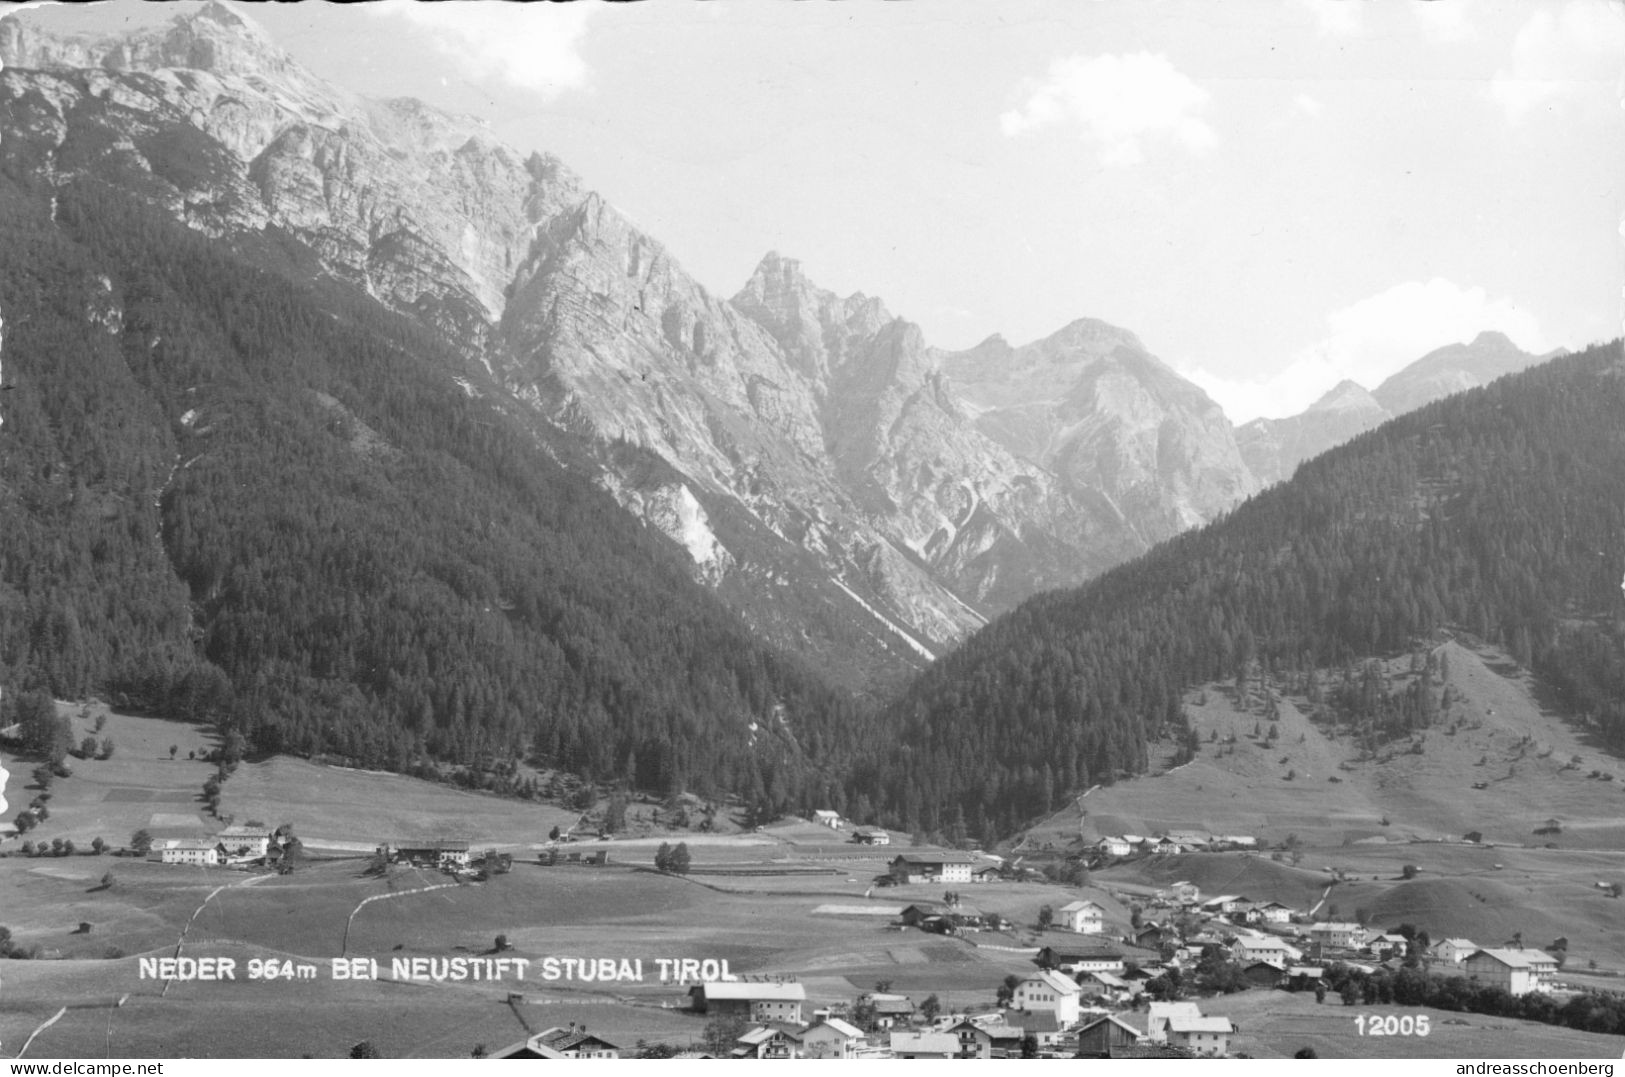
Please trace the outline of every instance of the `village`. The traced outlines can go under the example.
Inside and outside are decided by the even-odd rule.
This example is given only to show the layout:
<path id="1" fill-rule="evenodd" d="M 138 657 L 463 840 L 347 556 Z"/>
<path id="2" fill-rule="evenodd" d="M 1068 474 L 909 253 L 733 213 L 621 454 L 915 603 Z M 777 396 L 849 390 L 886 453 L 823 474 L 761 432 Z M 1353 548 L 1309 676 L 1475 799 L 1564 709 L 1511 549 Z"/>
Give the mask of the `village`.
<path id="1" fill-rule="evenodd" d="M 845 1000 L 816 997 L 794 975 L 727 976 L 686 985 L 686 1007 L 706 1022 L 697 1042 L 660 1048 L 620 1044 L 581 1025 L 550 1027 L 486 1054 L 494 1058 L 728 1057 L 741 1059 L 1198 1058 L 1229 1058 L 1239 1026 L 1226 1005 L 1242 992 L 1301 992 L 1330 1007 L 1399 1001 L 1407 979 L 1456 980 L 1515 999 L 1536 993 L 1557 1000 L 1570 993 L 1558 979 L 1561 958 L 1513 938 L 1484 945 L 1460 936 L 1431 940 L 1424 924 L 1389 929 L 1318 917 L 1323 905 L 1300 907 L 1262 895 L 1206 893 L 1186 879 L 1158 887 L 1113 886 L 1113 904 L 1131 910 L 1125 922 L 1101 901 L 1085 898 L 1039 908 L 1034 925 L 1021 925 L 978 905 L 974 897 L 981 884 L 1045 880 L 1044 872 L 992 854 L 912 849 L 895 853 L 865 892 L 869 900 L 900 888 L 945 887 L 941 897 L 864 910 L 888 916 L 888 931 L 947 937 L 1029 958 L 1031 970 L 986 983 L 985 1001 L 950 1008 L 933 992 L 896 993 L 886 981 Z M 208 838 L 172 838 L 154 845 L 148 859 L 173 865 L 287 868 L 292 829 L 235 824 Z M 1084 858 L 1092 867 L 1203 852 L 1254 853 L 1260 842 L 1253 836 L 1174 831 L 1148 836 L 1117 834 L 1090 843 Z M 423 839 L 380 843 L 373 861 L 437 870 L 464 880 L 513 869 L 512 853 L 473 854 L 467 840 Z M 608 866 L 608 850 L 563 851 L 571 835 L 555 833 L 534 858 L 538 865 Z M 890 846 L 891 834 L 819 811 L 810 820 L 863 847 Z M 1429 1017 L 1406 1016 L 1406 1035 L 1428 1035 Z"/>
<path id="2" fill-rule="evenodd" d="M 8 977 L 43 986 L 83 968 L 136 990 L 115 1021 L 129 1047 L 164 1042 L 167 1007 L 211 1015 L 235 1005 L 225 967 L 293 1007 L 320 998 L 328 1019 L 311 1051 L 490 1057 L 985 1058 L 1292 1057 L 1463 1050 L 1482 1041 L 1517 1050 L 1588 1051 L 1612 1029 L 1621 956 L 1606 927 L 1618 901 L 1614 853 L 1551 847 L 1549 834 L 1514 840 L 1363 829 L 1329 834 L 1306 817 L 1194 829 L 1177 809 L 1149 819 L 1085 799 L 996 849 L 873 825 L 829 810 L 764 820 L 734 802 L 617 793 L 525 804 L 408 778 L 297 760 L 246 761 L 211 789 L 222 768 L 207 737 L 154 718 L 114 714 L 101 734 L 119 736 L 118 755 L 80 759 L 72 774 L 44 782 L 0 856 L 12 940 Z M 104 1033 L 59 1022 L 41 1034 L 66 1050 Z M 0 1032 L 27 1037 L 49 1014 L 0 1016 Z M 91 840 L 120 824 L 141 827 L 124 842 Z M 507 968 L 506 973 L 460 976 L 460 967 Z"/>

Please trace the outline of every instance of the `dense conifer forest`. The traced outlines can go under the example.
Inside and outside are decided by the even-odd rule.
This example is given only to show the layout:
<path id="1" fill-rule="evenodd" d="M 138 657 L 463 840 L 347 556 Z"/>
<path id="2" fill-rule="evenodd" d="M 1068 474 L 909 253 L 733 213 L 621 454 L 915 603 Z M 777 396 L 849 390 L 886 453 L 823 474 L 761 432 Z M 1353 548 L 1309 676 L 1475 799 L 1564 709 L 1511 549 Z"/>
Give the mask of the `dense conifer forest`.
<path id="1" fill-rule="evenodd" d="M 1005 834 L 1090 785 L 1142 771 L 1158 738 L 1187 740 L 1178 700 L 1189 686 L 1263 670 L 1302 684 L 1329 671 L 1346 707 L 1382 722 L 1426 722 L 1426 707 L 1361 692 L 1363 658 L 1399 654 L 1451 628 L 1505 646 L 1518 662 L 1547 677 L 1572 712 L 1615 752 L 1625 751 L 1625 498 L 1625 368 L 1618 343 L 1563 358 L 1402 417 L 1302 466 L 1293 480 L 1266 491 L 1205 529 L 1184 535 L 1076 590 L 1038 595 L 923 673 L 886 717 L 897 726 L 889 750 L 853 775 L 853 800 L 893 823 L 982 837 Z"/>
<path id="2" fill-rule="evenodd" d="M 415 324 L 336 282 L 295 283 L 306 264 L 272 237 L 233 252 L 92 181 L 47 192 L 13 175 L 0 185 L 0 316 L 4 317 L 5 426 L 0 427 L 0 674 L 10 685 L 76 699 L 91 693 L 240 731 L 255 750 L 335 754 L 362 764 L 406 770 L 434 758 L 481 769 L 525 756 L 598 780 L 624 780 L 649 790 L 742 791 L 779 805 L 817 796 L 855 746 L 858 707 L 787 657 L 769 650 L 693 579 L 681 551 L 631 518 L 522 415 L 505 413 L 484 371 Z"/>
<path id="3" fill-rule="evenodd" d="M 433 759 L 496 775 L 520 758 L 657 792 L 738 793 L 765 813 L 830 806 L 860 820 L 990 842 L 1090 785 L 1143 771 L 1159 744 L 1191 746 L 1180 699 L 1191 686 L 1261 670 L 1326 695 L 1373 736 L 1409 731 L 1432 720 L 1427 695 L 1389 700 L 1361 668 L 1365 658 L 1411 651 L 1449 629 L 1499 643 L 1539 674 L 1612 751 L 1625 751 L 1625 501 L 1625 385 L 1618 344 L 1591 349 L 1407 415 L 1303 466 L 1293 480 L 1079 589 L 1036 596 L 937 663 L 878 715 L 760 641 L 692 577 L 681 550 L 636 522 L 596 485 L 578 446 L 513 407 L 481 366 L 427 327 L 320 273 L 307 251 L 272 232 L 231 245 L 201 236 L 91 178 L 50 189 L 11 159 L 0 176 L 0 294 L 5 382 L 0 445 L 0 676 L 11 686 L 75 699 L 93 693 L 238 732 L 255 751 L 335 755 L 366 765 L 413 771 Z"/>

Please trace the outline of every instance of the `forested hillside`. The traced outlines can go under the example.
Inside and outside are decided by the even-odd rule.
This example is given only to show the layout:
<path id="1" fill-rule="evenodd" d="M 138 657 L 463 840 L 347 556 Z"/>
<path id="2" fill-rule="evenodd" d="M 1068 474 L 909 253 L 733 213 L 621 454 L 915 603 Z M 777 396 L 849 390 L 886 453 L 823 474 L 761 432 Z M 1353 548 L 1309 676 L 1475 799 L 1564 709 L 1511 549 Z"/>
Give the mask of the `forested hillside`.
<path id="1" fill-rule="evenodd" d="M 1615 752 L 1625 751 L 1625 498 L 1625 376 L 1618 343 L 1570 356 L 1413 412 L 1303 466 L 1293 480 L 1255 497 L 1222 521 L 1179 538 L 1081 588 L 1038 596 L 997 621 L 926 672 L 889 714 L 899 726 L 890 751 L 859 769 L 850 788 L 855 801 L 894 823 L 983 837 L 1006 833 L 1087 786 L 1144 770 L 1152 741 L 1186 734 L 1178 701 L 1188 687 L 1262 668 L 1281 677 L 1335 676 L 1331 691 L 1358 684 L 1360 659 L 1404 650 L 1414 641 L 1451 626 L 1502 645 L 1549 681 Z M 1387 720 L 1415 725 L 1427 711 L 1369 702 Z"/>
<path id="2" fill-rule="evenodd" d="M 4 317 L 4 424 L 0 433 L 0 681 L 76 699 L 92 691 L 236 728 L 261 750 L 338 753 L 359 763 L 405 769 L 429 757 L 475 765 L 526 754 L 595 779 L 625 778 L 645 788 L 753 792 L 777 803 L 814 796 L 857 746 L 857 710 L 846 696 L 760 643 L 693 578 L 681 551 L 627 514 L 530 419 L 503 411 L 486 373 L 425 330 L 329 280 L 309 286 L 311 263 L 271 230 L 251 248 L 227 249 L 91 180 L 51 190 L 11 170 L 0 182 L 0 317 Z"/>

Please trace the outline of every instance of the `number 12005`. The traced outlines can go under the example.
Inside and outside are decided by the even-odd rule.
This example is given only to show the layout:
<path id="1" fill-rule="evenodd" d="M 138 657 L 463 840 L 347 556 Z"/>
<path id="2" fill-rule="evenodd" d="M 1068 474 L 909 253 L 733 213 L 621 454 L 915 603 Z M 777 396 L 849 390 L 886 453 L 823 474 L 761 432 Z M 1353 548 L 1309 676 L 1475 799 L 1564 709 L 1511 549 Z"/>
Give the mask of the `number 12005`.
<path id="1" fill-rule="evenodd" d="M 1427 1036 L 1430 1031 L 1430 1017 L 1426 1015 L 1367 1015 L 1361 1014 L 1356 1016 L 1357 1027 L 1361 1036 Z"/>

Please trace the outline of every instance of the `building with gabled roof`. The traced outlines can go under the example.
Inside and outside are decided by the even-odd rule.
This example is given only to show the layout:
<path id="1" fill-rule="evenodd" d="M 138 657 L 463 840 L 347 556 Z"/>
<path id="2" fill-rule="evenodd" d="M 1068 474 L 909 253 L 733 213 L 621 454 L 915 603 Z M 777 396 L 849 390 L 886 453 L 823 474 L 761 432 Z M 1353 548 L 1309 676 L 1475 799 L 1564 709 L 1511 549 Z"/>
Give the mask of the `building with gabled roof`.
<path id="1" fill-rule="evenodd" d="M 690 987 L 691 1008 L 699 1013 L 737 1015 L 756 1022 L 783 1021 L 801 1023 L 803 1005 L 806 1000 L 805 986 L 798 982 L 713 981 Z"/>
<path id="2" fill-rule="evenodd" d="M 972 870 L 979 861 L 973 855 L 958 853 L 914 853 L 899 854 L 891 863 L 891 874 L 909 883 L 970 882 Z"/>
<path id="3" fill-rule="evenodd" d="M 1478 950 L 1462 961 L 1462 968 L 1469 978 L 1501 987 L 1516 996 L 1537 992 L 1550 992 L 1557 969 L 1556 959 L 1539 950 L 1497 948 Z"/>
<path id="4" fill-rule="evenodd" d="M 1454 964 L 1458 964 L 1464 961 L 1467 957 L 1481 949 L 1476 943 L 1469 939 L 1463 938 L 1448 938 L 1440 941 L 1432 946 L 1432 954 L 1435 958 Z"/>
<path id="5" fill-rule="evenodd" d="M 843 1019 L 831 1016 L 823 1018 L 804 1031 L 800 1037 L 802 1057 L 811 1059 L 826 1058 L 853 1058 L 862 1053 L 867 1045 L 866 1033 Z"/>
<path id="6" fill-rule="evenodd" d="M 1083 934 L 1101 934 L 1104 929 L 1105 908 L 1100 903 L 1090 900 L 1077 900 L 1059 908 L 1057 915 L 1063 925 L 1070 931 Z"/>
<path id="7" fill-rule="evenodd" d="M 890 1049 L 893 1057 L 901 1059 L 953 1059 L 960 1050 L 960 1042 L 957 1036 L 949 1032 L 893 1030 L 890 1034 Z"/>
<path id="8" fill-rule="evenodd" d="M 220 864 L 224 859 L 224 851 L 219 842 L 212 838 L 178 838 L 165 840 L 158 850 L 161 862 L 214 866 Z"/>
<path id="9" fill-rule="evenodd" d="M 495 1059 L 614 1059 L 619 1057 L 619 1047 L 572 1024 L 567 1027 L 554 1027 L 535 1034 L 524 1040 L 491 1053 L 488 1057 Z"/>
<path id="10" fill-rule="evenodd" d="M 1153 1002 L 1148 1006 L 1146 1036 L 1151 1042 L 1166 1043 L 1167 1022 L 1174 1017 L 1202 1017 L 1198 1003 L 1187 1001 L 1176 1002 Z"/>
<path id="11" fill-rule="evenodd" d="M 1077 1031 L 1077 1058 L 1108 1058 L 1117 1057 L 1119 1052 L 1142 1043 L 1145 1038 L 1142 1030 L 1129 1022 L 1123 1015 L 1109 1014 L 1086 1021 Z"/>
<path id="12" fill-rule="evenodd" d="M 1052 970 L 1041 970 L 1024 978 L 1014 986 L 1010 1004 L 1013 1010 L 1053 1012 L 1061 1028 L 1069 1027 L 1077 1021 L 1080 1012 L 1082 991 L 1078 983 L 1068 976 Z"/>
<path id="13" fill-rule="evenodd" d="M 1167 1044 L 1188 1050 L 1198 1057 L 1222 1057 L 1228 1053 L 1229 1038 L 1236 1030 L 1228 1017 L 1195 1017 L 1176 1015 L 1168 1019 L 1166 1031 Z"/>
<path id="14" fill-rule="evenodd" d="M 802 1057 L 801 1031 L 798 1026 L 775 1023 L 761 1025 L 751 1028 L 737 1038 L 729 1057 L 737 1059 L 794 1059 Z"/>

